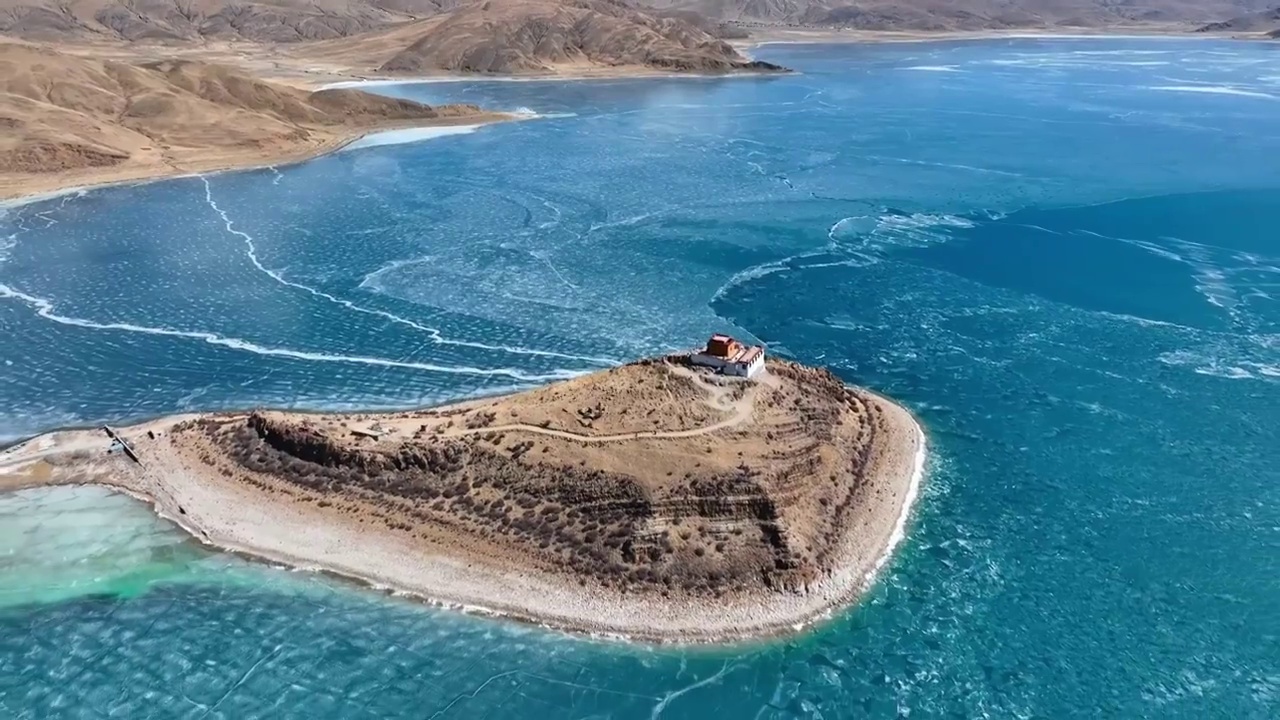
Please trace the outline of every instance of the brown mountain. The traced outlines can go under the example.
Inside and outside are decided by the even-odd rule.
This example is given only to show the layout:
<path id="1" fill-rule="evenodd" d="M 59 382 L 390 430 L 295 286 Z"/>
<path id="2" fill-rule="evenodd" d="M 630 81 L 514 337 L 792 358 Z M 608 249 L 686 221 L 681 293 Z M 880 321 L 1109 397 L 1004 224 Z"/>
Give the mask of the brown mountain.
<path id="1" fill-rule="evenodd" d="M 414 125 L 451 124 L 497 119 L 472 106 L 433 107 L 352 90 L 307 91 L 256 79 L 228 67 L 176 60 L 134 65 L 67 55 L 48 48 L 0 41 L 0 165 L 0 196 L 68 184 L 67 175 L 86 181 L 176 173 L 311 155 L 370 129 Z"/>
<path id="2" fill-rule="evenodd" d="M 657 16 L 618 0 L 259 0 L 243 3 L 232 0 L 0 0 L 0 32 L 27 39 L 64 41 L 105 40 L 152 44 L 191 45 L 193 41 L 249 41 L 275 44 L 352 39 L 350 43 L 321 44 L 305 56 L 327 55 L 383 72 L 543 72 L 555 68 L 626 67 L 714 72 L 771 68 L 749 62 L 716 36 L 717 23 L 700 23 L 698 16 L 676 13 Z"/>
<path id="3" fill-rule="evenodd" d="M 132 41 L 167 42 L 197 39 L 287 42 L 344 37 L 436 12 L 446 0 L 409 0 L 420 8 L 418 14 L 401 9 L 401 0 L 383 2 L 363 0 L 131 0 L 0 0 L 0 33 L 31 40 L 52 40 L 108 38 Z"/>
<path id="4" fill-rule="evenodd" d="M 1223 33 L 1262 33 L 1272 37 L 1280 37 L 1280 5 L 1261 12 L 1251 13 L 1233 18 L 1226 21 L 1211 23 L 1199 28 L 1198 32 Z"/>
<path id="5" fill-rule="evenodd" d="M 546 72 L 552 70 L 633 67 L 663 70 L 709 72 L 781 69 L 766 63 L 748 61 L 728 44 L 681 18 L 651 16 L 614 0 L 488 0 L 430 18 L 393 32 L 395 37 L 415 36 L 414 40 L 379 66 L 381 73 L 417 73 L 437 71 L 500 73 Z M 362 41 L 378 46 L 377 38 Z"/>
<path id="6" fill-rule="evenodd" d="M 536 16 L 556 25 L 572 13 L 575 24 L 585 9 L 616 20 L 630 18 L 623 26 L 602 32 L 597 22 L 583 54 L 606 56 L 635 50 L 620 46 L 624 33 L 643 27 L 688 50 L 689 35 L 695 28 L 721 35 L 717 27 L 720 22 L 853 28 L 871 31 L 944 31 L 1019 28 L 1128 26 L 1150 24 L 1196 27 L 1268 11 L 1276 0 L 627 0 L 528 0 L 158 0 L 0 0 L 0 34 L 32 40 L 102 39 L 170 43 L 198 40 L 245 40 L 280 43 L 343 38 L 385 29 L 403 22 L 453 15 L 453 22 L 441 23 L 475 37 L 477 24 L 515 22 L 494 18 Z M 524 46 L 512 49 L 513 58 L 493 60 L 496 66 L 540 63 L 539 56 L 556 54 L 555 48 L 538 48 L 523 37 L 531 27 L 519 22 L 519 26 L 495 31 L 500 40 L 511 36 Z M 642 31 L 637 43 L 669 56 L 671 47 Z M 577 36 L 566 31 L 565 44 L 570 46 Z M 562 6 L 559 19 L 546 8 Z M 709 18 L 710 23 L 698 23 L 698 16 Z M 448 38 L 455 55 L 458 43 Z"/>
<path id="7" fill-rule="evenodd" d="M 1022 28 L 1079 27 L 1093 28 L 1154 24 L 1192 27 L 1266 9 L 1274 0 L 650 0 L 641 1 L 658 9 L 698 12 L 712 19 L 751 23 L 840 27 L 873 31 L 944 31 Z"/>

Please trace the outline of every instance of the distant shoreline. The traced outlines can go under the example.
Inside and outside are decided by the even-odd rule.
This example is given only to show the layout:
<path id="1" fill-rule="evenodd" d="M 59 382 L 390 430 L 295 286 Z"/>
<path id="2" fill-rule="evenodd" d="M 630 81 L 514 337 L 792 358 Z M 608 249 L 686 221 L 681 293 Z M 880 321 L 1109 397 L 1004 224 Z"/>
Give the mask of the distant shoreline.
<path id="1" fill-rule="evenodd" d="M 474 125 L 478 127 L 523 118 L 506 112 L 488 111 L 473 117 L 448 118 L 441 122 L 392 124 L 342 133 L 313 147 L 281 152 L 266 160 L 260 154 L 240 160 L 216 157 L 218 149 L 209 149 L 210 159 L 197 161 L 180 168 L 163 166 L 95 169 L 32 174 L 17 179 L 0 176 L 0 210 L 59 197 L 69 193 L 203 175 L 295 165 L 334 153 L 373 134 L 414 129 Z M 861 44 L 923 43 L 1009 39 L 1190 39 L 1276 42 L 1263 36 L 1198 32 L 1188 29 L 1139 26 L 1056 32 L 1052 30 L 998 30 L 943 32 L 907 32 L 769 28 L 754 37 L 728 41 L 750 59 L 752 49 L 772 45 Z M 326 72 L 319 78 L 286 73 L 265 73 L 265 78 L 314 90 L 361 89 L 400 85 L 463 82 L 550 82 L 611 81 L 631 79 L 662 79 L 717 80 L 735 78 L 769 78 L 775 74 L 750 72 L 710 73 L 684 73 L 629 67 L 582 72 L 499 75 L 442 73 L 417 76 L 368 76 Z"/>
<path id="2" fill-rule="evenodd" d="M 558 630 L 620 640 L 687 644 L 739 642 L 796 633 L 855 601 L 873 582 L 901 544 L 922 483 L 927 449 L 923 430 L 909 412 L 882 397 L 863 391 L 863 399 L 880 407 L 885 429 L 866 488 L 859 490 L 858 530 L 842 541 L 837 572 L 811 580 L 804 591 L 778 590 L 714 600 L 664 599 L 646 592 L 621 593 L 545 569 L 491 563 L 486 552 L 426 550 L 409 537 L 376 525 L 356 525 L 344 511 L 263 492 L 253 485 L 231 480 L 192 460 L 203 449 L 175 444 L 182 424 L 206 417 L 235 422 L 238 416 L 194 414 L 172 416 L 122 429 L 136 444 L 147 465 L 137 467 L 122 457 L 102 454 L 107 440 L 96 430 L 51 433 L 35 437 L 0 453 L 0 492 L 52 485 L 101 485 L 149 503 L 158 515 L 173 522 L 203 544 L 258 560 L 343 577 L 370 587 L 468 613 L 507 618 Z M 490 408 L 493 397 L 435 408 L 443 415 L 480 404 Z M 393 416 L 373 414 L 367 420 Z"/>
<path id="3" fill-rule="evenodd" d="M 197 161 L 180 168 L 159 166 L 123 168 L 105 168 L 83 172 L 53 172 L 31 176 L 31 181 L 12 185 L 0 183 L 0 209 L 17 207 L 60 197 L 71 193 L 84 192 L 118 186 L 143 185 L 161 181 L 233 172 L 292 166 L 339 152 L 364 138 L 378 134 L 423 129 L 470 127 L 479 128 L 498 123 L 524 119 L 514 114 L 498 112 L 488 112 L 472 117 L 450 118 L 443 122 L 425 123 L 403 123 L 357 130 L 341 134 L 314 147 L 278 153 L 275 157 L 264 159 L 261 154 L 241 161 L 213 158 L 205 162 Z"/>
<path id="4" fill-rule="evenodd" d="M 773 44 L 867 44 L 922 43 L 1011 39 L 1191 39 L 1275 42 L 1262 33 L 1198 32 L 1195 27 L 1172 26 L 1117 26 L 1101 28 L 1039 29 L 999 29 L 964 31 L 877 31 L 812 28 L 763 27 L 758 34 L 748 38 L 730 40 L 731 44 L 741 50 Z"/>

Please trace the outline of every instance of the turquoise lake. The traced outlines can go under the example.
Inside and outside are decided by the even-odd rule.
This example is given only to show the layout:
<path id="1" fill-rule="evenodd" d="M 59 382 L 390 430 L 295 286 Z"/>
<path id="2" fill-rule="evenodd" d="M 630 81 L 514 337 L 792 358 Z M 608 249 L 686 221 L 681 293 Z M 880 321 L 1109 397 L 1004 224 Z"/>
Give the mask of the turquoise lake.
<path id="1" fill-rule="evenodd" d="M 0 210 L 0 435 L 6 442 L 57 427 L 258 405 L 316 408 L 404 407 L 522 388 L 701 341 L 711 330 L 735 333 L 898 398 L 919 416 L 931 439 L 927 481 L 900 552 L 862 603 L 795 637 L 729 647 L 648 647 L 596 641 L 420 605 L 310 574 L 269 567 L 201 549 L 133 500 L 88 487 L 0 495 L 0 718 L 1032 718 L 1280 718 L 1280 45 L 1209 40 L 1023 38 L 953 43 L 761 46 L 755 55 L 801 72 L 766 78 L 435 83 L 379 86 L 378 91 L 432 102 L 465 101 L 539 117 L 407 144 L 370 143 L 298 165 L 74 193 Z"/>

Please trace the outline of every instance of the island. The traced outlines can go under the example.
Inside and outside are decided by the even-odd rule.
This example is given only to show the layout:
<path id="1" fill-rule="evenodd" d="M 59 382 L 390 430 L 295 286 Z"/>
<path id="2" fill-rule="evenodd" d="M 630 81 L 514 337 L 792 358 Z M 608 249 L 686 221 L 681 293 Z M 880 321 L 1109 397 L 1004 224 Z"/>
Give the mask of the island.
<path id="1" fill-rule="evenodd" d="M 125 428 L 61 431 L 33 438 L 0 454 L 0 490 L 57 484 L 101 484 L 135 495 L 206 544 L 292 567 L 323 570 L 442 604 L 517 618 L 568 631 L 660 642 L 713 642 L 792 632 L 859 598 L 900 540 L 923 473 L 925 437 L 908 410 L 870 391 L 847 386 L 829 371 L 774 358 L 726 336 L 716 336 L 698 351 L 642 360 L 527 391 L 426 409 L 384 413 L 309 413 L 266 410 L 167 417 Z"/>

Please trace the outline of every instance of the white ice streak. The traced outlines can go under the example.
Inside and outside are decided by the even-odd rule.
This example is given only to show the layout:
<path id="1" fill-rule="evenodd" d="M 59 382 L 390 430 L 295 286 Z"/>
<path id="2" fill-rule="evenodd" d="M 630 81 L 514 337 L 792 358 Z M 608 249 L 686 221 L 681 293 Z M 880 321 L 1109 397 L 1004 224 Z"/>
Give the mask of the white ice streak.
<path id="1" fill-rule="evenodd" d="M 919 66 L 912 66 L 903 68 L 904 70 L 930 72 L 955 73 L 965 72 L 957 66 L 953 65 L 921 65 Z"/>
<path id="2" fill-rule="evenodd" d="M 886 214 L 880 218 L 876 230 L 864 237 L 865 249 L 878 249 L 885 246 L 922 247 L 944 241 L 949 237 L 944 233 L 935 232 L 934 228 L 953 228 L 962 229 L 975 227 L 973 222 L 961 217 L 943 214 L 916 213 L 909 215 Z"/>
<path id="3" fill-rule="evenodd" d="M 1157 91 L 1222 95 L 1255 98 L 1270 100 L 1280 100 L 1280 96 L 1252 90 L 1241 89 L 1236 87 L 1220 85 L 1163 85 L 1161 86 L 1150 86 L 1148 89 Z"/>
<path id="4" fill-rule="evenodd" d="M 857 221 L 867 221 L 872 223 L 874 226 L 868 229 L 873 232 L 875 221 L 869 216 L 851 216 L 840 219 L 828 229 L 827 237 L 830 243 L 836 243 L 839 238 L 843 236 L 862 234 L 863 228 L 859 227 L 864 224 Z"/>
<path id="5" fill-rule="evenodd" d="M 279 273 L 263 265 L 256 254 L 256 248 L 252 236 L 235 228 L 227 213 L 220 208 L 212 196 L 210 182 L 203 176 L 199 176 L 205 185 L 207 203 L 223 221 L 227 232 L 241 238 L 247 249 L 247 255 L 253 266 L 279 283 L 305 292 L 356 312 L 373 315 L 427 334 L 433 342 L 438 344 L 516 354 L 584 361 L 604 365 L 618 365 L 614 359 L 583 356 L 519 347 L 504 346 L 449 339 L 442 336 L 439 330 L 383 310 L 364 307 L 309 286 L 288 280 Z M 391 266 L 366 276 L 365 282 L 375 275 L 388 270 Z M 396 261 L 401 265 L 413 261 Z"/>
<path id="6" fill-rule="evenodd" d="M 931 228 L 972 228 L 974 223 L 962 217 L 919 213 L 910 215 L 885 214 L 877 218 L 866 216 L 852 216 L 840 219 L 829 228 L 827 234 L 828 243 L 823 247 L 746 268 L 732 275 L 712 296 L 713 302 L 721 299 L 731 290 L 750 281 L 787 270 L 801 270 L 841 266 L 862 267 L 879 262 L 881 252 L 890 247 L 919 247 L 945 241 L 948 237 L 943 233 L 934 232 Z M 834 256 L 839 259 L 822 262 L 802 263 L 805 259 Z"/>
<path id="7" fill-rule="evenodd" d="M 711 676 L 695 682 L 685 687 L 670 692 L 663 696 L 651 711 L 650 720 L 657 720 L 662 714 L 671 701 L 695 689 L 717 682 L 730 672 L 737 669 L 737 665 L 730 665 L 727 660 L 720 670 Z"/>
<path id="8" fill-rule="evenodd" d="M 600 223 L 592 223 L 587 232 L 589 234 L 597 230 L 614 227 L 625 226 L 631 226 L 642 222 L 652 217 L 664 214 L 668 209 L 663 209 L 624 218 L 617 220 Z"/>
<path id="9" fill-rule="evenodd" d="M 748 281 L 761 278 L 787 269 L 789 263 L 799 258 L 799 256 L 793 256 L 755 266 L 749 267 L 734 274 L 719 288 L 715 292 L 711 298 L 712 302 L 718 301 L 730 290 Z"/>
<path id="10" fill-rule="evenodd" d="M 347 151 L 382 146 L 412 143 L 441 137 L 468 134 L 475 132 L 481 125 L 477 124 L 466 125 L 414 128 L 378 132 L 368 134 L 344 146 L 340 151 Z"/>
<path id="11" fill-rule="evenodd" d="M 1159 237 L 1163 244 L 1156 242 L 1109 236 L 1085 230 L 1077 230 L 1078 233 L 1134 246 L 1161 258 L 1185 265 L 1191 269 L 1195 288 L 1210 304 L 1225 311 L 1233 320 L 1242 325 L 1248 324 L 1237 283 L 1246 289 L 1253 289 L 1239 278 L 1248 273 L 1280 273 L 1280 267 L 1269 264 L 1274 259 L 1248 253 L 1228 253 L 1235 264 L 1228 263 L 1220 256 L 1225 252 L 1222 248 L 1172 237 Z"/>
<path id="12" fill-rule="evenodd" d="M 867 155 L 868 159 L 923 166 L 962 170 L 986 174 L 992 174 L 1013 177 L 1023 177 L 1020 173 L 968 165 L 939 162 L 889 156 Z"/>
<path id="13" fill-rule="evenodd" d="M 1280 379 L 1280 363 L 1270 363 L 1253 360 L 1234 358 L 1212 352 L 1185 350 L 1162 353 L 1157 359 L 1167 365 L 1179 367 L 1189 367 L 1198 374 L 1228 379 L 1242 379 L 1261 380 Z"/>
<path id="14" fill-rule="evenodd" d="M 39 316 L 60 324 L 92 329 L 129 332 L 199 340 L 214 345 L 265 356 L 281 357 L 308 361 L 366 365 L 456 374 L 487 376 L 504 376 L 523 381 L 545 381 L 570 378 L 582 375 L 582 371 L 559 370 L 544 374 L 531 374 L 509 368 L 490 369 L 462 366 L 446 366 L 365 356 L 338 355 L 265 346 L 241 339 L 224 337 L 211 332 L 181 330 L 116 322 L 104 323 L 57 314 L 52 301 L 19 291 L 0 283 L 0 298 L 16 299 L 35 309 Z"/>

